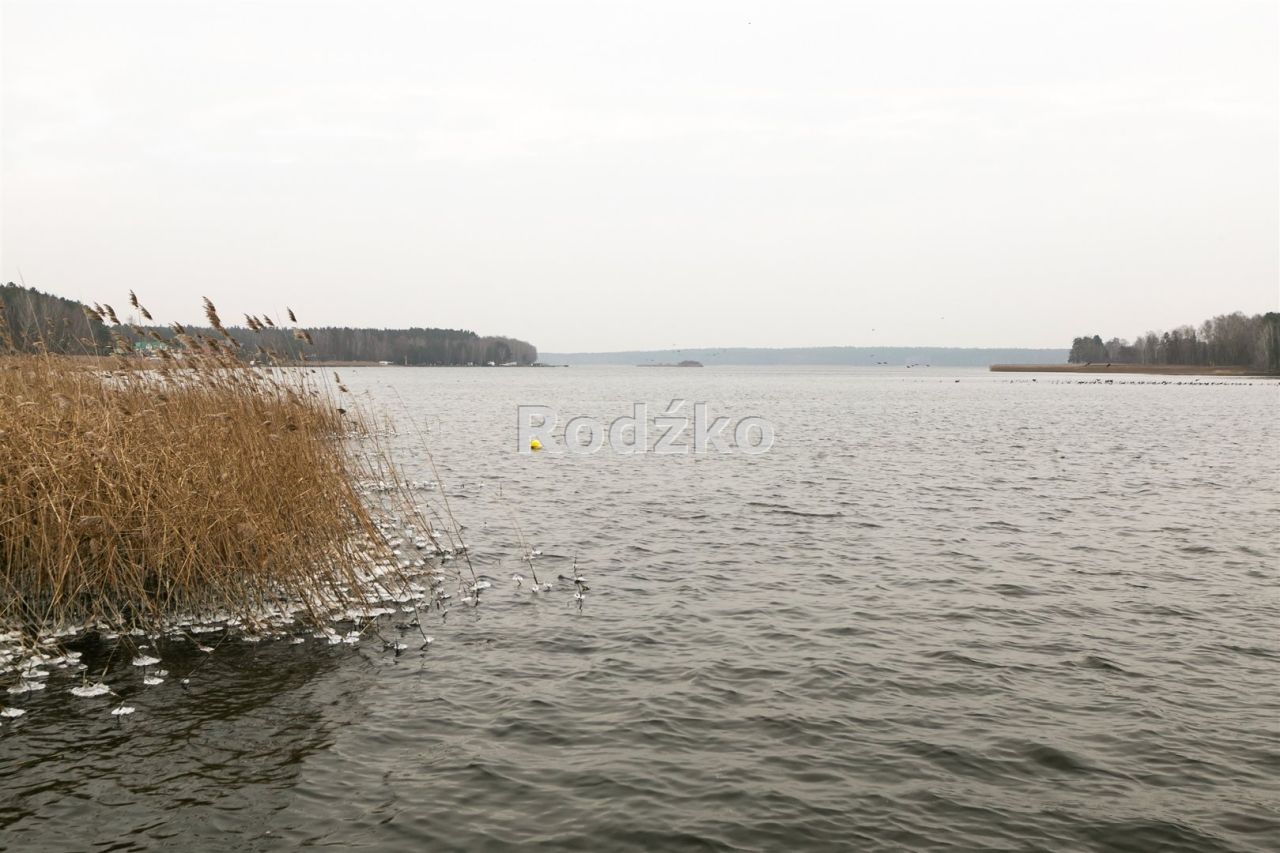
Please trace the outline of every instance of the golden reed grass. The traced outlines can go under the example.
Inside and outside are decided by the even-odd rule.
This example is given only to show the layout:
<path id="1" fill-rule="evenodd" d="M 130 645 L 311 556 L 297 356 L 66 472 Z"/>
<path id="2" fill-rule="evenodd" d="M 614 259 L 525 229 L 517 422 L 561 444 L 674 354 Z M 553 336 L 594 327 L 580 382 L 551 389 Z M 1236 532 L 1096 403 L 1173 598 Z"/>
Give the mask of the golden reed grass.
<path id="1" fill-rule="evenodd" d="M 191 336 L 178 325 L 169 341 L 177 349 L 158 360 L 136 358 L 96 359 L 9 352 L 0 361 L 0 622 L 35 629 L 97 625 L 159 629 L 179 614 L 231 613 L 247 620 L 285 600 L 343 599 L 374 551 L 386 549 L 358 487 L 384 460 L 352 452 L 364 423 L 357 411 L 344 411 L 331 387 L 309 368 L 248 368 L 209 303 L 209 321 L 224 337 Z"/>

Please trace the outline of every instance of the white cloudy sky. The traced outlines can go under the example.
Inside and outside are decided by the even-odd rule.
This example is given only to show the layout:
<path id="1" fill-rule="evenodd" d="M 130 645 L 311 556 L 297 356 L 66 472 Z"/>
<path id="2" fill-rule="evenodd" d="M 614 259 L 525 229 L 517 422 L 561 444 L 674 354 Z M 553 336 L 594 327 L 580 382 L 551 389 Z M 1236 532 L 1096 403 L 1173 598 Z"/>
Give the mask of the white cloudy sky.
<path id="1" fill-rule="evenodd" d="M 1062 346 L 1082 331 L 1128 336 L 1233 310 L 1275 310 L 1280 300 L 1278 12 L 1276 2 L 632 2 L 79 2 L 3 0 L 3 222 L 0 275 L 67 296 L 122 304 L 132 287 L 161 319 L 198 320 L 200 296 L 211 296 L 226 315 L 294 308 L 308 324 L 456 326 L 529 339 L 545 351 L 677 347 L 916 344 Z"/>

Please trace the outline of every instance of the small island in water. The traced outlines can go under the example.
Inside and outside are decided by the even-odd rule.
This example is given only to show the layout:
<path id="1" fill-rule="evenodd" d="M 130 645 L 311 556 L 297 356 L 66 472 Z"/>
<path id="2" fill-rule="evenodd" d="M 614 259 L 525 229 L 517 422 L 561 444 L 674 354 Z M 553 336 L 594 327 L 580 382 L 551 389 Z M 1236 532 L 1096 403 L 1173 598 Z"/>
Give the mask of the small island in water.
<path id="1" fill-rule="evenodd" d="M 694 360 L 684 360 L 677 363 L 656 363 L 640 364 L 636 366 L 643 367 L 701 367 L 705 366 L 701 362 Z"/>

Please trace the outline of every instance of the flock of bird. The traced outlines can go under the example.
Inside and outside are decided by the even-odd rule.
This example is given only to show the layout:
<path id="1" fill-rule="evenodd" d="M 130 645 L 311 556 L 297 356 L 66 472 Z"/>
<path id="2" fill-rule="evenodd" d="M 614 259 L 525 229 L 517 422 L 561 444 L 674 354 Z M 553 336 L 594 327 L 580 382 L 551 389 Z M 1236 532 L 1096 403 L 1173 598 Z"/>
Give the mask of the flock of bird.
<path id="1" fill-rule="evenodd" d="M 303 645 L 308 639 L 323 640 L 328 645 L 357 645 L 370 634 L 383 640 L 383 649 L 398 656 L 410 648 L 403 640 L 406 632 L 416 629 L 422 638 L 420 650 L 425 651 L 436 641 L 422 630 L 423 611 L 435 610 L 444 624 L 454 603 L 471 608 L 479 607 L 483 594 L 494 588 L 494 579 L 456 561 L 468 555 L 464 545 L 444 545 L 440 533 L 387 522 L 382 531 L 395 562 L 377 561 L 359 572 L 361 588 L 345 601 L 337 598 L 326 602 L 298 602 L 266 608 L 257 619 L 248 620 L 228 614 L 211 614 L 202 619 L 192 616 L 174 619 L 172 629 L 162 636 L 139 631 L 114 631 L 99 625 L 98 638 L 133 649 L 127 668 L 139 674 L 143 689 L 159 687 L 171 677 L 152 643 L 161 640 L 190 642 L 203 657 L 178 683 L 186 690 L 196 670 L 227 640 L 257 643 L 269 638 Z M 0 633 L 0 672 L 17 676 L 6 689 L 12 701 L 26 699 L 46 689 L 55 670 L 62 670 L 79 679 L 66 692 L 80 700 L 111 698 L 111 715 L 119 719 L 134 714 L 138 706 L 128 703 L 138 690 L 116 680 L 124 695 L 105 681 L 110 664 L 94 679 L 80 651 L 65 649 L 66 634 L 31 644 L 17 632 Z M 534 581 L 526 586 L 526 576 L 517 571 L 511 575 L 513 592 L 543 595 L 554 592 L 557 583 L 538 579 L 535 562 L 543 555 L 540 550 L 525 547 L 521 559 Z M 571 575 L 557 574 L 556 581 L 571 584 L 575 606 L 582 609 L 589 587 L 578 569 L 575 555 Z M 331 623 L 305 633 L 298 633 L 300 615 L 318 605 L 329 610 Z M 0 704 L 0 727 L 27 714 L 25 708 Z M 379 628 L 389 624 L 401 632 L 401 637 L 384 638 Z M 213 646 L 202 641 L 203 635 L 220 634 Z M 407 557 L 402 552 L 410 547 L 419 554 Z M 393 621 L 395 615 L 412 616 L 406 621 Z M 452 573 L 443 569 L 452 562 Z"/>
<path id="2" fill-rule="evenodd" d="M 1198 386 L 1202 387 L 1219 386 L 1251 386 L 1258 383 L 1251 381 L 1236 381 L 1220 380 L 1206 381 L 1195 379 L 1187 380 L 1117 379 L 1096 377 L 1091 379 L 1045 379 L 1043 384 L 1107 385 Z M 1038 383 L 1038 377 L 1033 377 L 1029 379 L 1005 379 L 1005 383 Z"/>

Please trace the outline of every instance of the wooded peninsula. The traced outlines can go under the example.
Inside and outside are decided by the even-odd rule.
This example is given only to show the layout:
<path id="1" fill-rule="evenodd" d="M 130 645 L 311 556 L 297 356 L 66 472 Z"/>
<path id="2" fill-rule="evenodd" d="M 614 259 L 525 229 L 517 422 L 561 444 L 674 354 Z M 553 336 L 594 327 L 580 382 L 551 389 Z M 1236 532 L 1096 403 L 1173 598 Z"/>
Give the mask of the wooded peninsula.
<path id="1" fill-rule="evenodd" d="M 268 352 L 287 361 L 385 363 L 403 365 L 440 365 L 533 364 L 539 355 L 535 346 L 525 341 L 501 336 L 481 336 L 470 330 L 431 328 L 378 329 L 338 327 L 307 327 L 304 335 L 299 329 L 282 327 L 270 318 L 245 315 L 245 326 L 227 326 L 226 333 L 237 342 L 246 361 Z M 11 283 L 0 286 L 0 303 L 15 347 L 20 351 L 41 351 L 67 355 L 109 355 L 119 351 L 123 339 L 136 354 L 154 354 L 169 349 L 176 328 L 156 325 L 146 316 L 127 317 L 123 322 L 111 306 L 91 306 Z M 215 335 L 211 327 L 182 327 L 186 336 Z"/>
<path id="2" fill-rule="evenodd" d="M 989 370 L 1003 372 L 1139 373 L 1171 375 L 1280 375 L 1280 312 L 1271 312 L 1251 316 L 1237 312 L 1208 319 L 1198 326 L 1186 325 L 1164 332 L 1147 332 L 1136 337 L 1132 343 L 1116 337 L 1104 342 L 1100 335 L 1078 337 L 1073 340 L 1066 364 L 992 364 Z"/>
<path id="3" fill-rule="evenodd" d="M 1236 312 L 1207 319 L 1198 327 L 1186 325 L 1164 332 L 1148 332 L 1135 338 L 1133 343 L 1117 338 L 1104 342 L 1099 335 L 1078 337 L 1073 340 L 1067 363 L 1079 365 L 1124 365 L 1239 368 L 1260 372 L 1280 372 L 1280 313 L 1272 312 L 1250 316 Z"/>

